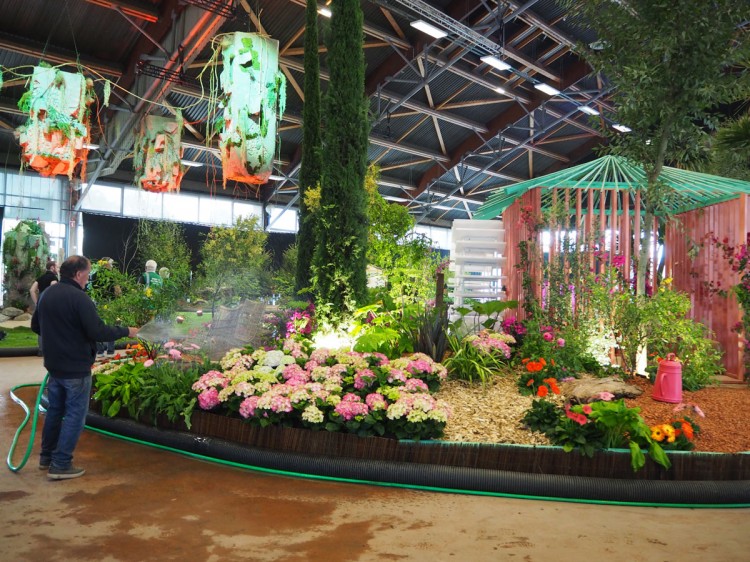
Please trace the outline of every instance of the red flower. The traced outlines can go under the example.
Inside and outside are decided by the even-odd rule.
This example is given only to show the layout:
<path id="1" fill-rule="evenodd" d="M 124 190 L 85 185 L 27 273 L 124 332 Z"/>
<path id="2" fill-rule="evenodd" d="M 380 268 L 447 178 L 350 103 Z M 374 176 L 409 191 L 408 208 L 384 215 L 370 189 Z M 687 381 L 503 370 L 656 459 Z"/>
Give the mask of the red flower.
<path id="1" fill-rule="evenodd" d="M 548 387 L 543 385 L 537 389 L 537 396 L 542 397 L 542 398 L 547 396 L 549 391 Z"/>

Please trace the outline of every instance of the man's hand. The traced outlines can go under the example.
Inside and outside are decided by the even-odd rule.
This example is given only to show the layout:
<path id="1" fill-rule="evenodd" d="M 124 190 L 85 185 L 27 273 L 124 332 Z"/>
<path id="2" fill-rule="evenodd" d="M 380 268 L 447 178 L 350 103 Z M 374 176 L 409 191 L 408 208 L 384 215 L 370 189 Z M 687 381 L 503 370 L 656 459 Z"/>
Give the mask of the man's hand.
<path id="1" fill-rule="evenodd" d="M 135 327 L 130 327 L 128 328 L 129 332 L 128 336 L 131 338 L 137 337 L 136 336 L 139 330 L 139 328 Z"/>

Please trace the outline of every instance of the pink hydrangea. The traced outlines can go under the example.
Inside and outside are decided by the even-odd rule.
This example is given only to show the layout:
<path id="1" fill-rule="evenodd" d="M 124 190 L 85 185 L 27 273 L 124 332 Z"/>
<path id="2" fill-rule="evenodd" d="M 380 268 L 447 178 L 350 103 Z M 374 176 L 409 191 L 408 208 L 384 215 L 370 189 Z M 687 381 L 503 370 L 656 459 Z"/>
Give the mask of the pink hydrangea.
<path id="1" fill-rule="evenodd" d="M 353 419 L 357 416 L 364 416 L 368 414 L 369 410 L 368 405 L 362 402 L 360 397 L 351 393 L 347 393 L 335 408 L 335 412 L 344 418 L 345 421 L 349 421 Z"/>
<path id="2" fill-rule="evenodd" d="M 300 378 L 309 379 L 309 375 L 307 371 L 303 369 L 295 363 L 285 366 L 282 372 L 282 375 L 285 380 L 288 380 L 292 378 Z"/>
<path id="3" fill-rule="evenodd" d="M 271 410 L 276 413 L 286 413 L 291 412 L 293 408 L 291 400 L 287 396 L 277 395 L 271 399 Z"/>
<path id="4" fill-rule="evenodd" d="M 558 338 L 556 343 L 558 347 L 564 347 L 566 342 L 564 341 L 566 340 L 562 338 Z"/>
<path id="5" fill-rule="evenodd" d="M 405 383 L 408 378 L 407 374 L 403 371 L 395 368 L 391 368 L 388 375 L 387 380 L 390 383 L 398 382 Z"/>
<path id="6" fill-rule="evenodd" d="M 554 338 L 553 334 L 550 332 L 544 332 L 543 335 L 543 339 L 548 342 L 552 341 Z"/>
<path id="7" fill-rule="evenodd" d="M 367 405 L 372 411 L 383 410 L 387 409 L 388 405 L 387 401 L 383 395 L 379 393 L 371 393 L 366 396 L 365 401 Z"/>
<path id="8" fill-rule="evenodd" d="M 420 379 L 410 379 L 406 381 L 405 386 L 406 390 L 410 392 L 429 392 L 429 387 L 425 382 Z"/>
<path id="9" fill-rule="evenodd" d="M 419 360 L 412 361 L 407 365 L 406 369 L 409 373 L 414 374 L 421 372 L 432 373 L 433 369 L 431 364 L 427 361 L 422 359 L 417 359 Z"/>
<path id="10" fill-rule="evenodd" d="M 219 394 L 217 389 L 213 387 L 203 391 L 199 394 L 198 399 L 199 407 L 204 410 L 209 410 L 215 408 L 219 403 Z"/>
<path id="11" fill-rule="evenodd" d="M 354 386 L 356 390 L 361 390 L 372 384 L 376 379 L 376 377 L 373 371 L 369 369 L 361 369 L 355 374 L 354 379 Z"/>
<path id="12" fill-rule="evenodd" d="M 246 419 L 253 416 L 257 407 L 259 396 L 252 396 L 245 399 L 240 405 L 239 412 L 242 417 Z"/>

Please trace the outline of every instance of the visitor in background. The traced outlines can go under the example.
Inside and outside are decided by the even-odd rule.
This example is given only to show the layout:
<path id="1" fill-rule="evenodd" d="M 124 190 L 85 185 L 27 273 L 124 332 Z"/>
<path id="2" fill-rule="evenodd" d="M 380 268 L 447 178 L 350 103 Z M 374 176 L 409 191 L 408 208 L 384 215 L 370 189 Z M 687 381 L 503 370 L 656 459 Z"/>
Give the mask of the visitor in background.
<path id="1" fill-rule="evenodd" d="M 51 259 L 47 260 L 45 273 L 35 280 L 30 289 L 30 295 L 35 307 L 37 306 L 41 294 L 48 288 L 58 282 L 58 267 L 56 262 Z M 42 340 L 41 336 L 38 336 L 38 355 L 42 357 Z"/>
<path id="2" fill-rule="evenodd" d="M 160 289 L 163 285 L 163 278 L 156 272 L 157 264 L 154 260 L 148 260 L 145 264 L 145 271 L 141 278 L 141 282 L 148 288 L 155 290 Z"/>
<path id="3" fill-rule="evenodd" d="M 77 478 L 85 473 L 84 469 L 72 465 L 73 454 L 85 423 L 92 383 L 91 368 L 94 361 L 97 341 L 109 341 L 128 336 L 134 337 L 139 329 L 106 325 L 98 315 L 95 305 L 85 291 L 91 269 L 91 262 L 83 256 L 70 256 L 60 267 L 60 282 L 46 290 L 32 318 L 31 327 L 35 333 L 42 335 L 44 342 L 44 365 L 50 375 L 47 388 L 49 402 L 43 430 L 39 469 L 48 470 L 48 478 L 55 480 Z"/>
<path id="4" fill-rule="evenodd" d="M 46 264 L 46 272 L 35 280 L 30 289 L 30 295 L 35 306 L 36 306 L 42 293 L 48 288 L 58 282 L 58 268 L 57 263 L 53 260 L 49 259 Z"/>

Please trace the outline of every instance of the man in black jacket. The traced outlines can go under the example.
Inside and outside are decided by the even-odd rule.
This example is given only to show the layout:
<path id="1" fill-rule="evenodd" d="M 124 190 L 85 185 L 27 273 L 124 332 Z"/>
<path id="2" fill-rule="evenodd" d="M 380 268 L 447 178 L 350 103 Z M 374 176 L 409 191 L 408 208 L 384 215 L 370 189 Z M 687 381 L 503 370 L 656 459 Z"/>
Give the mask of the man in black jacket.
<path id="1" fill-rule="evenodd" d="M 91 368 L 95 358 L 97 341 L 108 341 L 127 336 L 134 337 L 139 329 L 105 325 L 98 315 L 96 307 L 84 290 L 88 282 L 92 263 L 84 256 L 71 256 L 60 267 L 61 281 L 45 290 L 37 305 L 31 324 L 32 330 L 41 335 L 44 342 L 44 364 L 50 375 L 47 388 L 49 404 L 42 434 L 42 446 L 39 469 L 48 469 L 48 478 L 55 480 L 76 478 L 84 474 L 84 469 L 72 466 L 73 453 L 85 423 L 92 383 Z"/>

